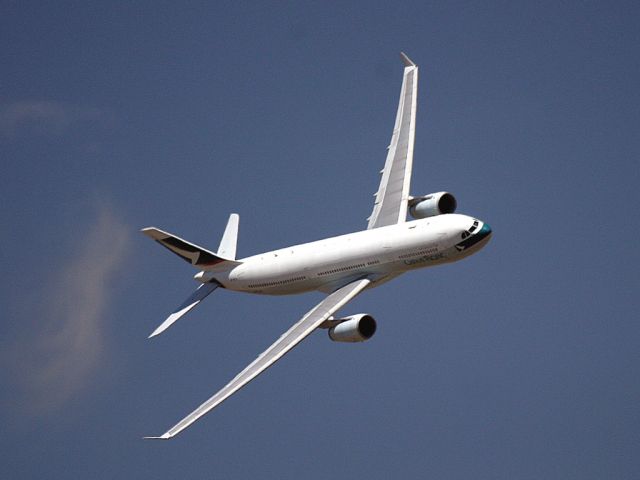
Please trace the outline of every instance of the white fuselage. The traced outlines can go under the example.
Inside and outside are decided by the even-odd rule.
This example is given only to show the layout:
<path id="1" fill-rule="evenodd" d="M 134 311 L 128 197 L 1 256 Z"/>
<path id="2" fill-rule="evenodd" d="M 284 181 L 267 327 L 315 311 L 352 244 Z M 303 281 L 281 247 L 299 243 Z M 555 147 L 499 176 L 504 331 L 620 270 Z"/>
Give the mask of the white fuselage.
<path id="1" fill-rule="evenodd" d="M 318 290 L 330 292 L 350 281 L 367 276 L 373 280 L 371 287 L 410 270 L 432 266 L 459 260 L 477 251 L 488 242 L 491 231 L 489 226 L 474 218 L 459 214 L 446 214 L 374 229 L 362 231 L 271 251 L 242 259 L 241 264 L 229 271 L 212 271 L 202 272 L 195 277 L 202 281 L 215 280 L 227 289 L 259 294 L 283 295 Z"/>

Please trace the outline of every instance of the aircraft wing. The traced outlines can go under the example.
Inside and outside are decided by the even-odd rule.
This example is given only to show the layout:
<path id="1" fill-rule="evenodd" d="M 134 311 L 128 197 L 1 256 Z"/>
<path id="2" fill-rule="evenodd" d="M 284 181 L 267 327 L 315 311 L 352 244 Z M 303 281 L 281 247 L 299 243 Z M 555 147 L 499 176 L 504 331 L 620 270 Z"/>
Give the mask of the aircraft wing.
<path id="1" fill-rule="evenodd" d="M 415 133 L 418 68 L 405 54 L 400 53 L 405 66 L 398 108 L 394 128 L 385 163 L 379 188 L 375 196 L 375 203 L 367 228 L 371 229 L 406 222 L 413 157 Z"/>
<path id="2" fill-rule="evenodd" d="M 199 419 L 252 380 L 278 360 L 312 332 L 320 325 L 370 284 L 370 279 L 361 279 L 350 283 L 333 292 L 306 314 L 263 353 L 224 387 L 182 420 L 159 437 L 144 437 L 155 439 L 168 439 L 176 435 Z"/>

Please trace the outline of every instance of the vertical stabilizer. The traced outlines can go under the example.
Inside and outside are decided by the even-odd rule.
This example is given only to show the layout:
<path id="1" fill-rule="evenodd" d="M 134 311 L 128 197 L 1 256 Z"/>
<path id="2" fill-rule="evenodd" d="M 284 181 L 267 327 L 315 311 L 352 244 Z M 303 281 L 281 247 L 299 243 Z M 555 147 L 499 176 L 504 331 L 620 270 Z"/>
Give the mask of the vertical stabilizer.
<path id="1" fill-rule="evenodd" d="M 233 212 L 230 216 L 227 224 L 217 252 L 219 256 L 233 260 L 236 260 L 236 252 L 239 223 L 239 215 Z"/>

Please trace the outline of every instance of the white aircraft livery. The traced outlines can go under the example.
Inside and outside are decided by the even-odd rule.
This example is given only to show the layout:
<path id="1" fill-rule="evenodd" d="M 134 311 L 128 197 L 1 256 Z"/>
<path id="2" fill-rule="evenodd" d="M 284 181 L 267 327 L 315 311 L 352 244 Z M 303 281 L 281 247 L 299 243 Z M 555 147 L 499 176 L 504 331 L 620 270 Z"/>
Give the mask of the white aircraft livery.
<path id="1" fill-rule="evenodd" d="M 409 195 L 413 158 L 416 115 L 418 66 L 401 52 L 404 68 L 403 80 L 394 128 L 371 215 L 366 230 L 268 252 L 236 260 L 236 249 L 239 215 L 231 214 L 218 249 L 213 252 L 154 227 L 144 228 L 142 232 L 198 269 L 195 279 L 201 283 L 197 290 L 164 321 L 149 337 L 158 335 L 201 302 L 207 296 L 219 287 L 231 290 L 256 294 L 285 295 L 318 290 L 328 295 L 219 391 L 161 436 L 144 438 L 169 439 L 188 427 L 263 372 L 318 328 L 328 330 L 329 339 L 339 342 L 360 342 L 370 339 L 376 331 L 376 322 L 372 316 L 364 313 L 343 317 L 335 316 L 337 312 L 362 291 L 382 284 L 408 271 L 457 261 L 477 252 L 489 241 L 492 232 L 488 224 L 476 218 L 454 213 L 458 204 L 452 194 L 445 192 L 416 196 Z"/>

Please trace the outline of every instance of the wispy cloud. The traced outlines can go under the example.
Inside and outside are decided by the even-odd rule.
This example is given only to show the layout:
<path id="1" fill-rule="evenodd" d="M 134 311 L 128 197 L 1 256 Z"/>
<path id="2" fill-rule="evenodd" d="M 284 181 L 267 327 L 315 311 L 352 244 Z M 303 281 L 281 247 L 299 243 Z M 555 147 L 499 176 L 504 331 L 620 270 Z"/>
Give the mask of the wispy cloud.
<path id="1" fill-rule="evenodd" d="M 74 125 L 81 122 L 94 121 L 104 117 L 104 112 L 96 108 L 78 106 L 54 101 L 36 101 L 31 100 L 10 103 L 5 105 L 0 105 L 0 134 L 11 137 L 21 132 L 26 131 L 49 135 L 62 135 Z"/>
<path id="2" fill-rule="evenodd" d="M 16 378 L 26 399 L 23 405 L 32 413 L 45 413 L 55 409 L 80 393 L 101 361 L 107 345 L 108 320 L 107 316 L 111 283 L 118 272 L 129 249 L 130 239 L 128 229 L 114 214 L 110 208 L 103 207 L 69 262 L 47 283 L 52 287 L 47 291 L 43 291 L 37 314 L 38 321 L 32 334 L 18 343 L 17 347 L 10 353 L 16 370 Z"/>

